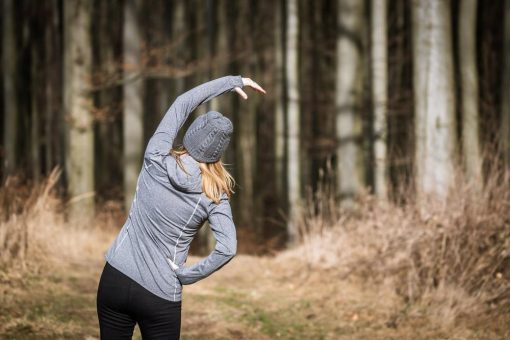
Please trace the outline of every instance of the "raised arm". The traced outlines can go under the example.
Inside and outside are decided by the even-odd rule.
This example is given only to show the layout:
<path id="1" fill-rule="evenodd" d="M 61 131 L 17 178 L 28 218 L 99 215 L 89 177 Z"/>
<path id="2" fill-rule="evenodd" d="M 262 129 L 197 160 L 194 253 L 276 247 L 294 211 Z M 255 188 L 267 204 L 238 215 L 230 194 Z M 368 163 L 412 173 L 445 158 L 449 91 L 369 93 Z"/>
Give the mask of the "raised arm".
<path id="1" fill-rule="evenodd" d="M 226 92 L 243 87 L 243 81 L 241 76 L 227 76 L 204 83 L 180 95 L 169 108 L 156 130 L 154 134 L 149 141 L 144 156 L 168 154 L 172 146 L 174 140 L 178 132 L 192 111 L 201 104 L 210 100 Z"/>
<path id="2" fill-rule="evenodd" d="M 227 198 L 225 196 L 218 205 L 212 203 L 213 207 L 208 218 L 211 229 L 216 239 L 216 244 L 214 250 L 205 258 L 189 267 L 181 267 L 176 270 L 176 274 L 179 280 L 183 284 L 192 284 L 208 276 L 222 267 L 235 256 L 237 249 L 236 231 L 232 218 L 231 208 Z"/>

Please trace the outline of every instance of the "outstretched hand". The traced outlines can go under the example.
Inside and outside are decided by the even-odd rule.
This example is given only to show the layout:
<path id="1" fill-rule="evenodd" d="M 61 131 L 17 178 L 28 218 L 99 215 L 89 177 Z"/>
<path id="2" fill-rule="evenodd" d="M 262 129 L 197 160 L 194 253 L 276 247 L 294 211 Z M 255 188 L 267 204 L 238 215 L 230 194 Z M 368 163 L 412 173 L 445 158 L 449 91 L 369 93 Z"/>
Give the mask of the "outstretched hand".
<path id="1" fill-rule="evenodd" d="M 266 94 L 266 92 L 261 86 L 251 79 L 249 78 L 242 78 L 243 84 L 244 86 L 248 86 L 260 93 L 265 94 Z M 248 97 L 246 93 L 239 87 L 235 87 L 234 89 L 242 98 L 246 100 Z"/>

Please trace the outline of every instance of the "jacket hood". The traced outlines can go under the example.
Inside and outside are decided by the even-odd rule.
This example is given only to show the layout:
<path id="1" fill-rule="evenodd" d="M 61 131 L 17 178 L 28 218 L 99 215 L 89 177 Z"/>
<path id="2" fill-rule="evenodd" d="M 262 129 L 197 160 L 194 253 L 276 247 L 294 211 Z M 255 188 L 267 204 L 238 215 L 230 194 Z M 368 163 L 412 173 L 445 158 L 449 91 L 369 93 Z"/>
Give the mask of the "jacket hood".
<path id="1" fill-rule="evenodd" d="M 202 193 L 201 176 L 201 171 L 199 165 L 199 163 L 186 153 L 180 157 L 186 171 L 186 172 L 181 168 L 175 158 L 171 155 L 167 157 L 166 163 L 168 176 L 170 181 L 174 187 L 183 192 L 194 193 Z"/>

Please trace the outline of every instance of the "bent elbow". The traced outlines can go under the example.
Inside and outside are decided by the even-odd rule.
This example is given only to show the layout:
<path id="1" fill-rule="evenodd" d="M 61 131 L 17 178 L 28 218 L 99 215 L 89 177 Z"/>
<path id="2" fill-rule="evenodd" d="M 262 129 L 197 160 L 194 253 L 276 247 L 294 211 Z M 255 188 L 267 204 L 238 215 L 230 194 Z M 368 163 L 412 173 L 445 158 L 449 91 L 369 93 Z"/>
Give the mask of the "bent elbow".
<path id="1" fill-rule="evenodd" d="M 234 257 L 237 253 L 237 245 L 235 242 L 234 244 L 227 248 L 224 254 L 229 260 Z"/>
<path id="2" fill-rule="evenodd" d="M 227 254 L 227 255 L 230 259 L 234 257 L 237 253 L 237 249 L 234 249 Z"/>

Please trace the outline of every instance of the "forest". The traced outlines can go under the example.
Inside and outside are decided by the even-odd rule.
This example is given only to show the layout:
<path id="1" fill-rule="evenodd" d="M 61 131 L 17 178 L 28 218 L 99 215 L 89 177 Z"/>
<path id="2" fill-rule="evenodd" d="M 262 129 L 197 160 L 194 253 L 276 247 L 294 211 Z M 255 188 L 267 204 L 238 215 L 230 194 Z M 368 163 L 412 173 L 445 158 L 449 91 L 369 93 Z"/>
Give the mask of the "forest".
<path id="1" fill-rule="evenodd" d="M 230 74 L 251 78 L 267 90 L 265 97 L 247 89 L 248 100 L 229 92 L 201 105 L 185 123 L 174 146 L 182 144 L 183 134 L 194 118 L 208 111 L 219 111 L 234 123 L 232 141 L 222 159 L 237 183 L 231 202 L 238 240 L 238 256 L 219 273 L 185 291 L 182 337 L 186 339 L 353 339 L 424 338 L 501 339 L 510 337 L 510 50 L 510 0 L 112 0 L 1 0 L 0 198 L 0 338 L 98 338 L 94 300 L 105 251 L 122 226 L 132 203 L 145 148 L 171 104 L 180 94 L 207 81 Z M 215 247 L 215 237 L 205 225 L 192 243 L 192 261 L 208 255 Z M 253 280 L 262 277 L 263 282 L 256 288 Z M 222 309 L 219 317 L 208 310 Z"/>

